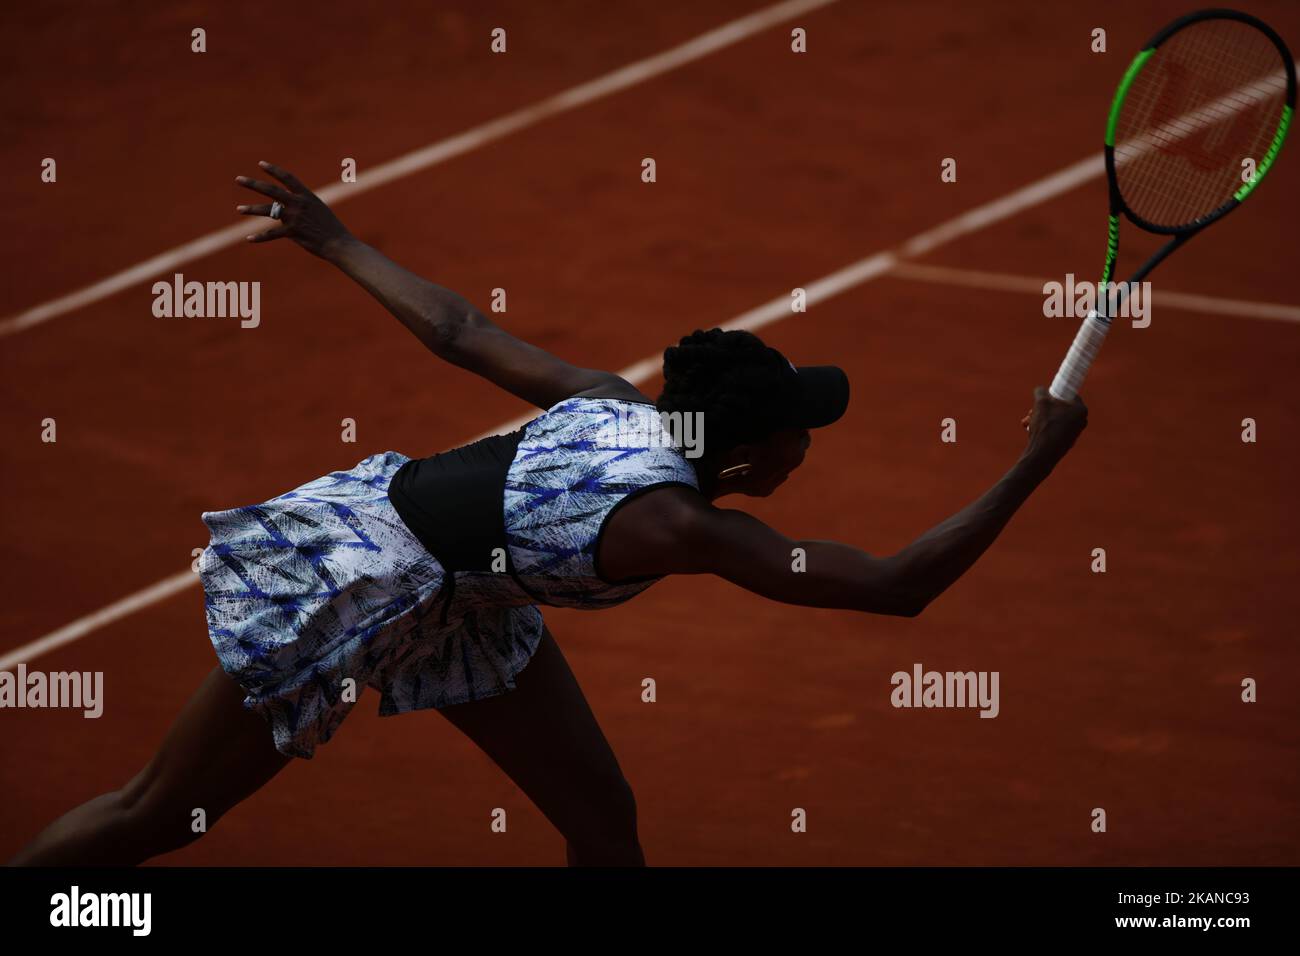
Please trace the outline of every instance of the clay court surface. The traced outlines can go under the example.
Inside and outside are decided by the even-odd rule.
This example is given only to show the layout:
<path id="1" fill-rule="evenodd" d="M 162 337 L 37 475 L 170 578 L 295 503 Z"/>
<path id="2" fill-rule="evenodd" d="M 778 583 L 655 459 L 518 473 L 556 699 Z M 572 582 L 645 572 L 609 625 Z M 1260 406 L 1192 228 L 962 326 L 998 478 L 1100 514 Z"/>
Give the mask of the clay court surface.
<path id="1" fill-rule="evenodd" d="M 777 606 L 715 579 L 669 579 L 613 612 L 545 612 L 638 795 L 642 840 L 652 865 L 1300 864 L 1300 654 L 1298 324 L 1161 304 L 1162 291 L 1296 307 L 1294 229 L 1300 204 L 1300 148 L 1292 143 L 1251 202 L 1160 268 L 1151 327 L 1118 325 L 1084 390 L 1092 423 L 1077 447 L 974 570 L 915 621 Z M 1105 4 L 842 2 L 791 16 L 700 58 L 335 204 L 354 234 L 486 308 L 493 287 L 507 289 L 509 330 L 578 364 L 622 370 L 696 328 L 716 326 L 1099 153 L 1109 96 L 1133 52 L 1187 3 Z M 259 158 L 283 164 L 310 185 L 337 183 L 340 159 L 354 156 L 360 173 L 685 42 L 763 7 L 762 0 L 658 3 L 338 4 L 195 3 L 123 14 L 108 6 L 5 8 L 2 315 L 16 316 L 229 224 Z M 181 572 L 207 538 L 199 513 L 257 502 L 384 449 L 432 455 L 527 413 L 522 403 L 431 357 L 362 290 L 288 243 L 221 248 L 1 339 L 0 657 Z M 1049 381 L 1078 323 L 1042 317 L 1042 295 L 956 285 L 887 268 L 759 331 L 798 362 L 843 364 L 855 389 L 847 417 L 816 436 L 806 464 L 773 500 L 735 501 L 794 537 L 835 538 L 888 554 L 985 491 L 1016 458 L 1032 387 Z M 174 865 L 387 864 L 560 864 L 563 840 L 506 777 L 434 711 L 380 720 L 370 690 L 332 742 L 227 816 L 207 839 L 157 862 Z M 0 857 L 7 857 L 57 813 L 126 781 L 148 758 L 178 709 L 215 662 L 194 584 L 28 662 L 43 671 L 104 671 L 106 712 L 96 721 L 66 710 L 0 710 Z M 1104 252 L 1105 180 L 1098 175 L 900 262 L 1040 279 L 1095 278 Z M 999 670 L 1002 713 L 891 708 L 889 675 L 919 662 L 931 670 Z M 178 270 L 188 279 L 262 282 L 262 323 L 153 317 L 151 283 Z M 1300 45 L 1300 6 L 1249 3 L 1293 45 Z M 1120 273 L 1153 245 L 1124 232 Z M 193 26 L 207 28 L 208 53 L 188 51 Z M 489 53 L 489 31 L 508 30 L 508 53 Z M 792 27 L 808 30 L 808 54 L 790 53 Z M 38 180 L 45 156 L 58 159 L 58 184 Z M 1108 30 L 1108 54 L 1089 51 L 1092 28 Z M 489 831 L 494 807 L 509 811 L 508 834 Z M 1089 832 L 1092 808 L 1107 809 L 1108 833 Z M 939 442 L 942 418 L 957 419 L 957 444 Z M 1240 702 L 1242 678 L 1258 681 L 1259 703 Z M 794 807 L 808 811 L 808 833 L 789 832 Z M 940 182 L 942 158 L 958 160 L 958 182 Z M 642 158 L 657 160 L 658 183 L 640 182 Z M 357 444 L 339 441 L 341 419 L 357 421 Z M 640 702 L 643 678 L 658 681 L 658 703 Z M 57 444 L 39 440 L 43 418 L 57 419 Z M 1244 417 L 1258 421 L 1258 443 L 1239 440 Z M 1090 573 L 1096 547 L 1107 549 L 1108 573 Z"/>

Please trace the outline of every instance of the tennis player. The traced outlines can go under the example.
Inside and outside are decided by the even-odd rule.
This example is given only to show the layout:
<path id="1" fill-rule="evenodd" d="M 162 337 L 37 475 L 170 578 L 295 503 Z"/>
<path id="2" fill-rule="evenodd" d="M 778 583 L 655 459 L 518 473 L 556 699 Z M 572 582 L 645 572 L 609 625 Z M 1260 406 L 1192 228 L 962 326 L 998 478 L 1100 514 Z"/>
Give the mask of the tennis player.
<path id="1" fill-rule="evenodd" d="M 664 352 L 664 389 L 656 402 L 613 373 L 575 367 L 513 337 L 452 291 L 413 275 L 351 236 L 327 206 L 291 174 L 262 162 L 276 182 L 237 179 L 269 202 L 237 207 L 240 213 L 278 220 L 249 241 L 292 240 L 361 284 L 439 358 L 479 375 L 544 411 L 522 428 L 421 460 L 386 451 L 258 505 L 203 514 L 212 537 L 200 560 L 208 628 L 219 662 L 180 714 L 151 762 L 121 789 L 97 797 L 54 822 L 10 862 L 41 865 L 134 864 L 192 842 L 196 807 L 213 823 L 296 757 L 308 758 L 334 734 L 366 686 L 379 691 L 381 715 L 435 707 L 501 767 L 564 836 L 571 865 L 643 865 L 632 791 L 537 605 L 600 609 L 626 601 L 666 574 L 714 574 L 768 599 L 799 605 L 914 617 L 969 569 L 1073 444 L 1087 422 L 1084 404 L 1059 402 L 1036 389 L 1025 451 L 992 490 L 891 557 L 876 557 L 847 544 L 789 538 L 744 512 L 715 506 L 723 495 L 771 495 L 805 459 L 812 430 L 840 419 L 849 401 L 848 378 L 836 367 L 797 367 L 747 331 L 698 330 Z M 693 459 L 662 437 L 660 411 L 703 415 L 703 453 Z M 793 571 L 796 547 L 806 554 L 806 570 Z"/>

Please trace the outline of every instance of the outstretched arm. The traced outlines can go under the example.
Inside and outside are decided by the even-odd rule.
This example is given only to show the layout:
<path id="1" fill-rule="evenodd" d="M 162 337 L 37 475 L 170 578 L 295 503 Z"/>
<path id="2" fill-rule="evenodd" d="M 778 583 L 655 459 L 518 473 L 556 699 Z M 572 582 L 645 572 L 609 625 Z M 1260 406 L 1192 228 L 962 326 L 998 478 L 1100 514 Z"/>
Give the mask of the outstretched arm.
<path id="1" fill-rule="evenodd" d="M 436 356 L 480 376 L 516 396 L 544 409 L 581 392 L 646 401 L 645 397 L 624 380 L 610 372 L 577 367 L 508 333 L 457 293 L 410 273 L 375 249 L 351 237 L 332 249 L 329 260 L 377 299 Z"/>
<path id="2" fill-rule="evenodd" d="M 851 609 L 908 617 L 917 615 L 975 563 L 1073 443 L 1086 424 L 1086 409 L 1080 400 L 1067 404 L 1051 399 L 1044 389 L 1037 389 L 1031 418 L 1029 446 L 1012 468 L 984 495 L 892 556 L 877 557 L 844 543 L 792 540 L 744 512 L 716 508 L 691 491 L 663 491 L 656 503 L 646 496 L 645 512 L 644 527 L 629 529 L 629 536 L 639 534 L 642 540 L 619 542 L 634 547 L 636 564 L 619 563 L 625 574 L 712 573 L 773 600 L 808 606 Z M 802 571 L 794 571 L 795 549 L 803 549 Z"/>
<path id="3" fill-rule="evenodd" d="M 333 212 L 292 174 L 267 162 L 260 166 L 283 185 L 237 176 L 238 183 L 284 205 L 279 224 L 249 237 L 249 241 L 260 243 L 286 237 L 338 268 L 369 292 L 434 354 L 451 363 L 479 375 L 520 398 L 545 409 L 566 398 L 582 393 L 644 401 L 646 397 L 612 372 L 577 367 L 519 339 L 499 327 L 457 293 L 411 273 L 350 234 Z M 237 207 L 242 215 L 269 216 L 270 203 Z"/>

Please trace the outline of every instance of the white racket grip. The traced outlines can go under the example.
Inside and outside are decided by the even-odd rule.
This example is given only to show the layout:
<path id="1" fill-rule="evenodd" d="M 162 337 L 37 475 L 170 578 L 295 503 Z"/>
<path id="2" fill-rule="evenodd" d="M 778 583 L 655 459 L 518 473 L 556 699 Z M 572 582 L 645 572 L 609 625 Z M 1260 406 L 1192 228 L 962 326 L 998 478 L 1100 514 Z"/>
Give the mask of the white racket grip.
<path id="1" fill-rule="evenodd" d="M 1100 319 L 1095 311 L 1090 311 L 1079 330 L 1049 389 L 1051 396 L 1059 400 L 1070 402 L 1074 400 L 1109 330 L 1109 323 Z"/>

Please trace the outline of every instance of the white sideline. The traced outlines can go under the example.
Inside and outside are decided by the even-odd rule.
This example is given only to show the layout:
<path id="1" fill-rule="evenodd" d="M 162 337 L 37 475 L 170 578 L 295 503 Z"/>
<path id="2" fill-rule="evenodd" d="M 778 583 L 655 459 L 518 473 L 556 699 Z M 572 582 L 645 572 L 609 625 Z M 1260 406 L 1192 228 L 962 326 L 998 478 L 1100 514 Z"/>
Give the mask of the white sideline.
<path id="1" fill-rule="evenodd" d="M 0 670 L 10 670 L 20 663 L 26 662 L 76 640 L 106 625 L 163 600 L 197 582 L 197 574 L 188 570 L 163 579 L 155 584 L 77 620 L 41 638 L 0 657 Z"/>
<path id="2" fill-rule="evenodd" d="M 891 272 L 891 277 L 969 288 L 1042 295 L 1044 283 L 1052 280 L 985 271 L 961 269 L 907 262 L 900 262 Z M 1259 302 L 1168 291 L 1153 288 L 1153 301 L 1175 308 L 1207 314 L 1287 322 L 1300 322 L 1300 307 L 1278 303 Z"/>
<path id="3" fill-rule="evenodd" d="M 450 160 L 554 116 L 608 96 L 678 68 L 745 39 L 785 19 L 829 5 L 838 0 L 786 0 L 712 29 L 674 48 L 633 63 L 518 110 L 364 171 L 355 183 L 334 182 L 316 191 L 324 201 L 336 204 L 396 180 Z M 102 300 L 184 264 L 242 242 L 246 236 L 259 230 L 246 220 L 194 239 L 84 288 L 0 320 L 0 337 L 24 330 Z"/>

